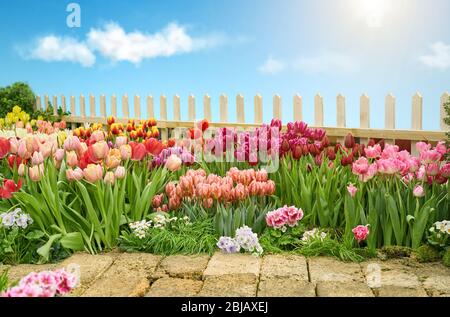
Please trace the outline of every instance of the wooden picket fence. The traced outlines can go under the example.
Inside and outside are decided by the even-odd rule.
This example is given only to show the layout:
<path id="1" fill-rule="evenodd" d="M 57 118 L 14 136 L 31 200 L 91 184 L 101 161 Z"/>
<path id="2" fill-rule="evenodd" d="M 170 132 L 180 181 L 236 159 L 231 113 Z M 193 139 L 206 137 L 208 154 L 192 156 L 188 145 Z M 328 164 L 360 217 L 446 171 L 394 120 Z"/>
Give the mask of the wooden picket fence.
<path id="1" fill-rule="evenodd" d="M 411 130 L 400 130 L 395 128 L 395 107 L 396 99 L 391 93 L 385 97 L 385 129 L 376 129 L 370 128 L 370 98 L 364 93 L 360 98 L 360 126 L 356 128 L 346 127 L 346 98 L 340 94 L 336 98 L 337 127 L 324 126 L 324 104 L 322 95 L 317 94 L 314 99 L 314 127 L 320 127 L 325 129 L 328 136 L 341 141 L 349 132 L 364 142 L 369 138 L 384 139 L 391 142 L 398 140 L 408 140 L 414 143 L 420 140 L 425 140 L 433 142 L 445 139 L 445 132 L 448 128 L 443 121 L 445 114 L 443 105 L 450 96 L 447 91 L 440 98 L 440 131 L 427 131 L 422 129 L 423 97 L 417 92 L 412 98 Z M 167 97 L 163 95 L 159 98 L 160 115 L 157 119 L 162 139 L 167 139 L 171 129 L 179 127 L 192 127 L 195 120 L 208 119 L 211 127 L 235 127 L 250 128 L 260 125 L 263 121 L 263 99 L 261 95 L 256 95 L 253 100 L 254 112 L 254 119 L 252 123 L 245 122 L 245 113 L 244 96 L 237 94 L 235 103 L 236 109 L 236 122 L 228 122 L 228 96 L 223 94 L 219 98 L 219 122 L 212 122 L 211 99 L 209 95 L 203 96 L 203 115 L 197 115 L 195 106 L 196 100 L 193 95 L 188 96 L 188 120 L 181 120 L 181 109 L 180 96 L 176 95 L 173 98 L 173 118 L 169 119 L 167 113 Z M 107 116 L 115 116 L 117 121 L 125 123 L 130 119 L 141 119 L 141 98 L 136 94 L 133 99 L 134 114 L 130 117 L 129 97 L 124 94 L 121 99 L 122 118 L 117 118 L 117 97 L 112 95 L 110 101 L 110 114 L 106 110 L 106 95 L 101 95 L 99 99 L 100 113 L 97 115 L 96 98 L 92 94 L 88 98 L 90 113 L 86 116 L 86 98 L 82 94 L 79 98 L 79 107 L 76 107 L 76 97 L 70 96 L 68 102 L 63 94 L 58 100 L 58 96 L 52 96 L 51 103 L 56 114 L 57 107 L 61 107 L 64 111 L 69 110 L 72 114 L 64 120 L 72 124 L 97 122 L 106 123 Z M 303 98 L 298 94 L 293 97 L 292 103 L 293 109 L 293 118 L 282 118 L 282 98 L 278 95 L 274 95 L 272 100 L 273 112 L 273 118 L 283 119 L 287 121 L 300 121 L 303 117 Z M 154 117 L 154 110 L 155 104 L 153 96 L 146 96 L 147 118 Z M 36 109 L 41 109 L 48 106 L 50 99 L 46 94 L 42 101 L 40 96 L 36 96 Z M 413 153 L 415 147 L 411 146 Z"/>

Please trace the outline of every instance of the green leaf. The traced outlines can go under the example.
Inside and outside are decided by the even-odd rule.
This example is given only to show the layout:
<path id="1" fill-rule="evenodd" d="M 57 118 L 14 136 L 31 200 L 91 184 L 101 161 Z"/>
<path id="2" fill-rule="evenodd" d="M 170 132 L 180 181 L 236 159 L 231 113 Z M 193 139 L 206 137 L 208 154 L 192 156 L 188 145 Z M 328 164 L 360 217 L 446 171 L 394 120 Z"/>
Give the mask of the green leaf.
<path id="1" fill-rule="evenodd" d="M 54 241 L 60 238 L 61 238 L 62 235 L 61 234 L 57 234 L 50 236 L 48 241 L 36 251 L 46 262 L 48 262 L 50 253 L 51 246 L 53 245 Z"/>
<path id="2" fill-rule="evenodd" d="M 29 240 L 38 240 L 44 236 L 45 235 L 44 232 L 43 232 L 39 230 L 36 230 L 29 232 L 26 236 L 26 238 Z"/>
<path id="3" fill-rule="evenodd" d="M 82 234 L 79 232 L 72 232 L 63 236 L 60 241 L 62 246 L 65 248 L 70 249 L 74 251 L 80 251 L 84 250 L 84 246 Z"/>

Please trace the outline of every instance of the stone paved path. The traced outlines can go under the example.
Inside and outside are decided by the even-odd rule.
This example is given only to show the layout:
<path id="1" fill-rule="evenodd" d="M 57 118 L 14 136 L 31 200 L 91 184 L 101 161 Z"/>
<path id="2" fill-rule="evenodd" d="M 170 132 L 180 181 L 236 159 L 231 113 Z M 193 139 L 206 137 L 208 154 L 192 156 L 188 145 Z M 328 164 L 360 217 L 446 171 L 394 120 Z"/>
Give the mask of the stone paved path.
<path id="1" fill-rule="evenodd" d="M 181 296 L 185 297 L 200 296 L 231 296 L 236 297 L 271 296 L 299 296 L 303 297 L 326 296 L 353 296 L 358 297 L 389 296 L 450 296 L 450 269 L 439 263 L 422 264 L 406 258 L 386 261 L 374 260 L 361 263 L 346 263 L 327 257 L 306 258 L 298 255 L 269 255 L 259 258 L 249 255 L 216 253 L 211 258 L 207 255 L 189 256 L 178 255 L 165 257 L 142 253 L 122 253 L 113 252 L 94 256 L 83 253 L 78 253 L 58 264 L 44 265 L 17 265 L 9 268 L 9 275 L 12 280 L 17 280 L 32 271 L 48 270 L 75 264 L 79 266 L 81 274 L 81 285 L 70 296 Z M 7 267 L 0 265 L 0 272 Z"/>

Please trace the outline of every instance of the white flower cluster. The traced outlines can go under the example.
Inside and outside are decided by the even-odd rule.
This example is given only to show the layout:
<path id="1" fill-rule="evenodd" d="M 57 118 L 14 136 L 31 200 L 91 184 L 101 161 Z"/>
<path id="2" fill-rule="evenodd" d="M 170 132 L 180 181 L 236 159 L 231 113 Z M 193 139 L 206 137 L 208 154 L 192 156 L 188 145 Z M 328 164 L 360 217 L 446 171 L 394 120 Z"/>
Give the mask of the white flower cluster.
<path id="1" fill-rule="evenodd" d="M 30 215 L 24 212 L 19 208 L 17 208 L 13 211 L 9 212 L 0 214 L 1 225 L 4 227 L 8 229 L 15 228 L 19 228 L 26 229 L 29 225 L 33 223 L 33 219 L 30 216 Z"/>
<path id="2" fill-rule="evenodd" d="M 229 237 L 221 237 L 217 245 L 223 252 L 230 253 L 235 253 L 240 251 L 240 249 L 250 252 L 258 256 L 263 253 L 263 249 L 259 243 L 258 239 L 257 234 L 252 232 L 252 229 L 247 226 L 244 226 L 236 230 L 236 234 L 234 239 Z"/>
<path id="3" fill-rule="evenodd" d="M 164 230 L 168 224 L 180 221 L 184 222 L 185 225 L 192 225 L 189 219 L 189 217 L 185 216 L 182 218 L 175 217 L 169 218 L 162 214 L 158 214 L 153 217 L 153 219 L 148 221 L 144 220 L 135 222 L 129 224 L 130 229 L 132 229 L 134 235 L 141 239 L 145 238 L 150 228 L 154 228 Z"/>
<path id="4" fill-rule="evenodd" d="M 436 222 L 430 229 L 431 232 L 440 231 L 436 234 L 439 235 L 439 233 L 443 233 L 450 234 L 450 221 L 448 220 L 442 220 L 444 221 Z M 439 236 L 438 237 L 439 239 Z"/>
<path id="5" fill-rule="evenodd" d="M 149 228 L 151 227 L 151 221 L 141 220 L 143 221 L 132 222 L 134 223 L 129 223 L 130 230 L 131 228 L 132 230 L 134 235 L 141 239 L 145 238 Z"/>
<path id="6" fill-rule="evenodd" d="M 326 237 L 326 233 L 316 228 L 313 229 L 308 231 L 305 231 L 303 235 L 301 240 L 305 242 L 314 239 L 320 239 L 322 242 L 325 237 Z"/>

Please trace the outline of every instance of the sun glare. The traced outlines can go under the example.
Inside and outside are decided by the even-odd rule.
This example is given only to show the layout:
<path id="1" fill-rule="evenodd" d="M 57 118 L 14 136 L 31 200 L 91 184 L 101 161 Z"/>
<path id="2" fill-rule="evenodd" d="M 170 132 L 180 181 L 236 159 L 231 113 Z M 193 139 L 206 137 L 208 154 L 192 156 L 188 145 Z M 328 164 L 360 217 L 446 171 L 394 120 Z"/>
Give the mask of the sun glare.
<path id="1" fill-rule="evenodd" d="M 372 28 L 383 27 L 383 20 L 387 12 L 391 9 L 391 5 L 392 1 L 386 0 L 355 0 L 355 6 L 357 9 L 360 16 L 365 19 L 367 26 Z"/>

